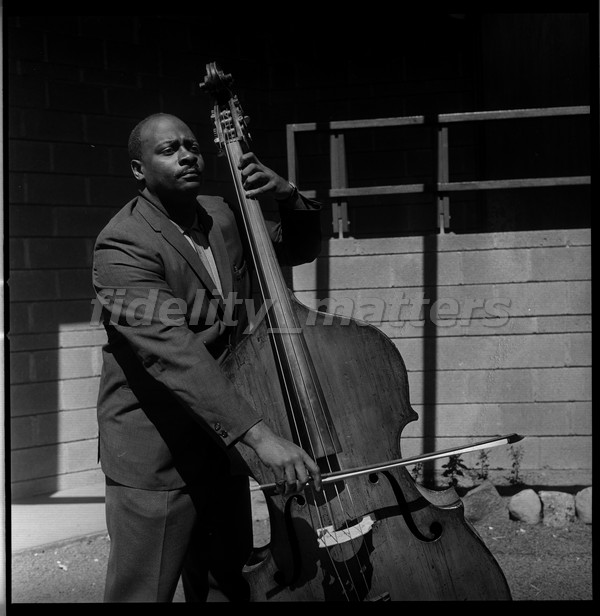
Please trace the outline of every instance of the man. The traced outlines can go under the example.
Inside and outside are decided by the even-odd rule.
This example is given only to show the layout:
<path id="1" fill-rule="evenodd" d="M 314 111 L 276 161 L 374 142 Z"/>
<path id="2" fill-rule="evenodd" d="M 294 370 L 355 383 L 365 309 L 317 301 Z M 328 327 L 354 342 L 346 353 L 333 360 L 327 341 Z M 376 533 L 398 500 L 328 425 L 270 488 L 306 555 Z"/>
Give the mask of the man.
<path id="1" fill-rule="evenodd" d="M 245 323 L 244 302 L 237 302 L 228 319 L 222 306 L 228 296 L 243 300 L 251 297 L 248 262 L 232 211 L 221 198 L 199 195 L 204 164 L 195 135 L 179 118 L 163 113 L 150 116 L 134 127 L 129 142 L 131 169 L 140 186 L 140 194 L 123 207 L 99 234 L 94 249 L 93 281 L 108 339 L 103 349 L 103 368 L 98 401 L 100 463 L 106 476 L 106 515 L 111 544 L 104 601 L 171 601 L 181 574 L 187 601 L 205 601 L 208 593 L 208 570 L 230 600 L 248 599 L 249 593 L 240 571 L 251 548 L 251 520 L 247 479 L 236 474 L 236 443 L 252 448 L 289 494 L 299 490 L 311 478 L 320 490 L 319 467 L 304 450 L 273 432 L 256 409 L 238 394 L 219 366 L 241 334 L 239 323 Z M 319 205 L 301 196 L 295 187 L 264 165 L 251 153 L 244 154 L 238 164 L 248 198 L 272 197 L 278 201 L 282 222 L 269 226 L 281 263 L 294 264 L 314 260 L 320 248 Z"/>

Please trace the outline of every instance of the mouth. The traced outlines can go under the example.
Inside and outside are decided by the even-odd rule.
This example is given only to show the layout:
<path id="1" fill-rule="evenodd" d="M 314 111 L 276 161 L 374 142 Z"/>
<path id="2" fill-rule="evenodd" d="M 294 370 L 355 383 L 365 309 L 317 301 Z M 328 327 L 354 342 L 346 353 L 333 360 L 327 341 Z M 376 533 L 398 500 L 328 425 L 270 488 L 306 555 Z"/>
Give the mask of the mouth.
<path id="1" fill-rule="evenodd" d="M 190 168 L 183 170 L 178 176 L 178 177 L 183 178 L 200 178 L 200 171 L 196 168 Z"/>

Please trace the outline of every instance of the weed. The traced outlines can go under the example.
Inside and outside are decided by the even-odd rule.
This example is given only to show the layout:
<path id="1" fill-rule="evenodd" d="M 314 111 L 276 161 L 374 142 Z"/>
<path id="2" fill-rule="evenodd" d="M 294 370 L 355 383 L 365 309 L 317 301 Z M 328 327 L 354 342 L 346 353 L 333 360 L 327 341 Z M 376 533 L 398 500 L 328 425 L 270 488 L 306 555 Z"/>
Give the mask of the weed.
<path id="1" fill-rule="evenodd" d="M 423 462 L 419 462 L 415 464 L 410 472 L 410 473 L 412 477 L 415 482 L 419 481 L 423 471 Z"/>
<path id="2" fill-rule="evenodd" d="M 509 482 L 513 485 L 522 485 L 523 483 L 520 474 L 520 469 L 521 463 L 524 453 L 521 446 L 516 447 L 512 445 L 510 447 L 510 455 L 512 459 L 511 471 L 508 478 Z"/>
<path id="3" fill-rule="evenodd" d="M 476 478 L 479 480 L 485 480 L 488 478 L 490 465 L 489 462 L 489 456 L 488 452 L 484 450 L 480 450 L 476 467 Z"/>
<path id="4" fill-rule="evenodd" d="M 442 468 L 447 469 L 441 474 L 445 477 L 450 477 L 449 485 L 456 487 L 458 484 L 457 476 L 464 476 L 463 470 L 468 470 L 468 468 L 463 462 L 459 453 L 454 455 L 450 455 L 447 464 L 442 465 Z"/>

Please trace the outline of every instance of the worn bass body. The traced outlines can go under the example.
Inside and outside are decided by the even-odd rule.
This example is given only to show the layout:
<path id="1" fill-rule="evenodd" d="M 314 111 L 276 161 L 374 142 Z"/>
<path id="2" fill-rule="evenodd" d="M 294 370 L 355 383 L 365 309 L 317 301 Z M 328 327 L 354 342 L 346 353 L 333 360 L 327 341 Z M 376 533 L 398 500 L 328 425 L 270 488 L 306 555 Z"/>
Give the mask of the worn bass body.
<path id="1" fill-rule="evenodd" d="M 360 476 L 325 486 L 320 494 L 308 489 L 300 496 L 284 497 L 274 493 L 267 495 L 272 539 L 245 568 L 255 601 L 484 600 L 508 600 L 511 596 L 502 571 L 473 528 L 464 520 L 462 503 L 452 489 L 442 492 L 424 491 L 404 467 Z M 417 417 L 411 406 L 404 362 L 393 343 L 375 327 L 315 312 L 298 303 L 292 302 L 300 323 L 313 323 L 302 330 L 334 422 L 341 447 L 332 465 L 347 468 L 399 457 L 402 428 Z M 268 420 L 275 430 L 291 439 L 293 435 L 285 412 L 286 402 L 279 379 L 267 322 L 263 321 L 229 358 L 225 368 L 240 391 L 259 408 L 269 411 Z M 258 482 L 266 470 L 254 456 L 246 455 L 246 460 Z"/>
<path id="2" fill-rule="evenodd" d="M 324 473 L 334 474 L 347 468 L 366 467 L 401 457 L 401 437 L 404 426 L 418 418 L 410 403 L 407 373 L 402 357 L 391 340 L 375 327 L 353 319 L 315 311 L 301 304 L 287 287 L 275 257 L 258 202 L 245 198 L 236 163 L 247 144 L 243 113 L 228 87 L 232 79 L 210 64 L 203 84 L 215 97 L 214 114 L 217 140 L 228 158 L 254 260 L 261 294 L 271 305 L 264 319 L 249 333 L 222 366 L 239 391 L 261 411 L 274 431 L 305 448 Z M 472 526 L 464 519 L 462 502 L 453 490 L 431 491 L 419 486 L 404 467 L 392 467 L 326 483 L 320 493 L 308 486 L 301 494 L 286 497 L 267 487 L 263 492 L 270 520 L 270 540 L 256 547 L 244 569 L 254 601 L 328 601 L 507 600 L 512 597 L 502 570 Z M 273 478 L 249 448 L 239 447 L 252 476 L 261 485 Z"/>

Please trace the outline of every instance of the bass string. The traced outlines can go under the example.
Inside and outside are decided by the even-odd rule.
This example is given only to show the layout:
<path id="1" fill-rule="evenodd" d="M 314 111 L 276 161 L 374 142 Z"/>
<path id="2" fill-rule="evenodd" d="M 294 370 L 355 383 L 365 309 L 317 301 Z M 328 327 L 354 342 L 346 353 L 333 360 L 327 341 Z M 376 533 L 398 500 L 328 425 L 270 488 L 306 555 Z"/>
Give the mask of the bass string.
<path id="1" fill-rule="evenodd" d="M 246 208 L 243 206 L 245 198 L 239 184 L 241 184 L 235 169 L 229 147 L 226 147 L 227 157 L 231 172 L 234 178 L 234 183 L 238 198 L 240 202 L 242 218 L 250 241 L 250 248 L 255 263 L 258 263 L 257 257 L 253 241 L 253 235 L 251 231 Z M 278 345 L 274 344 L 274 350 L 276 362 L 280 367 L 281 374 L 282 359 L 279 354 L 279 350 Z M 289 389 L 289 384 L 286 379 L 282 379 L 285 390 L 284 394 L 290 402 L 292 395 Z M 261 276 L 257 276 L 263 299 L 267 298 L 267 293 Z M 319 506 L 316 510 L 321 528 L 326 528 Z M 311 521 L 311 525 L 316 534 L 315 522 L 310 507 L 308 510 Z M 335 573 L 342 586 L 340 573 L 334 564 Z M 293 414 L 293 421 L 296 423 L 299 419 Z M 269 315 L 267 311 L 267 319 L 269 319 Z M 297 424 L 295 429 L 298 430 Z"/>
<path id="2" fill-rule="evenodd" d="M 353 554 L 360 566 L 359 570 L 366 588 L 368 586 L 364 573 L 366 569 L 361 561 L 360 553 L 356 551 L 355 546 L 351 530 L 344 525 L 336 529 L 335 519 L 340 518 L 345 521 L 349 519 L 343 496 L 340 492 L 338 486 L 334 483 L 332 486 L 337 498 L 332 501 L 326 501 L 326 505 L 329 515 L 330 520 L 335 532 L 344 535 L 352 548 Z M 356 511 L 357 509 L 354 500 L 353 491 L 350 484 L 346 483 L 346 488 L 345 492 L 349 500 L 350 507 L 349 508 L 352 512 L 352 519 L 357 520 Z M 306 385 L 305 376 L 310 380 L 315 379 L 315 373 L 309 370 L 308 375 L 301 371 L 298 384 L 292 379 L 293 390 L 297 390 Z M 320 407 L 316 411 L 312 400 L 309 398 L 310 409 L 312 416 L 316 417 L 317 412 L 324 413 L 323 408 L 318 405 Z M 299 349 L 292 345 L 292 353 L 307 353 L 307 348 L 303 345 L 299 345 Z M 293 322 L 286 321 L 285 329 L 291 327 L 296 328 L 297 324 L 293 314 L 289 314 Z M 336 503 L 340 511 L 340 516 L 336 516 L 331 507 L 331 502 Z M 333 437 L 329 423 L 325 421 L 326 428 L 331 442 L 333 442 Z M 329 530 L 323 531 L 339 545 L 336 535 L 329 534 Z M 346 569 L 350 580 L 352 576 L 346 563 Z M 323 445 L 323 437 L 319 429 L 318 434 L 321 439 L 321 445 Z M 328 462 L 326 458 L 327 468 L 331 468 Z M 280 359 L 278 359 L 279 364 L 284 362 Z M 281 353 L 280 352 L 276 344 L 277 353 Z M 315 389 L 317 384 L 312 384 Z M 284 312 L 284 319 L 286 316 L 286 312 Z M 310 354 L 307 359 L 310 361 Z M 288 396 L 293 395 L 288 392 Z M 320 401 L 325 404 L 324 400 Z M 310 440 L 310 432 L 308 434 Z M 322 523 L 322 528 L 325 529 Z"/>
<path id="3" fill-rule="evenodd" d="M 245 201 L 245 197 L 241 188 L 241 180 L 237 174 L 232 155 L 229 148 L 229 144 L 225 144 L 225 150 L 230 170 L 234 179 L 234 185 L 241 207 L 242 218 L 249 238 L 251 239 L 255 236 L 251 231 L 249 222 L 247 218 L 248 214 L 243 204 Z M 346 534 L 358 563 L 360 572 L 366 587 L 368 587 L 364 572 L 366 569 L 360 562 L 361 558 L 359 553 L 355 549 L 354 543 L 349 530 L 343 528 L 341 532 Z M 347 600 L 351 600 L 347 595 L 347 590 L 341 580 L 341 576 L 337 569 L 336 560 L 330 555 L 330 559 L 341 587 Z M 334 485 L 334 489 L 337 496 L 337 500 L 342 511 L 343 516 L 348 520 L 340 495 L 338 487 Z M 324 522 L 320 506 L 317 506 L 316 509 L 320 525 L 322 529 L 326 529 L 328 525 Z M 285 389 L 285 394 L 291 404 L 292 394 L 286 379 L 284 377 L 283 381 Z M 326 504 L 330 519 L 334 527 L 335 516 L 331 508 L 330 502 L 327 500 Z M 277 344 L 275 344 L 276 360 L 281 370 L 283 364 Z M 260 276 L 258 276 L 259 285 L 263 299 L 268 297 Z M 255 248 L 251 240 L 250 248 L 255 263 L 258 263 L 256 256 Z M 354 501 L 350 492 L 350 485 L 345 485 L 352 505 L 354 508 Z M 352 579 L 352 575 L 345 560 L 344 565 L 349 579 Z M 314 522 L 310 508 L 308 509 L 311 520 L 311 524 L 316 533 Z M 292 324 L 286 322 L 284 326 L 288 332 Z M 300 386 L 292 381 L 292 387 L 296 389 Z M 335 543 L 340 544 L 336 536 L 333 537 Z M 311 408 L 314 417 L 315 415 L 315 409 Z M 326 546 L 328 553 L 330 553 L 330 547 Z M 331 468 L 327 461 L 328 468 L 331 472 Z M 294 415 L 295 424 L 298 420 Z M 269 319 L 269 314 L 267 311 L 267 319 Z M 310 431 L 307 432 L 310 439 Z M 314 446 L 311 446 L 314 452 Z M 295 429 L 298 430 L 297 424 Z"/>

